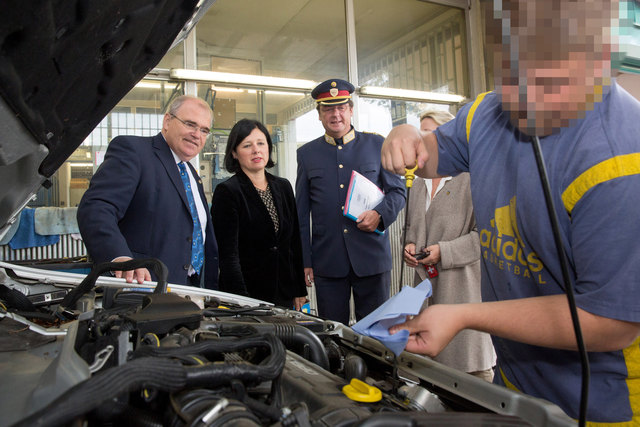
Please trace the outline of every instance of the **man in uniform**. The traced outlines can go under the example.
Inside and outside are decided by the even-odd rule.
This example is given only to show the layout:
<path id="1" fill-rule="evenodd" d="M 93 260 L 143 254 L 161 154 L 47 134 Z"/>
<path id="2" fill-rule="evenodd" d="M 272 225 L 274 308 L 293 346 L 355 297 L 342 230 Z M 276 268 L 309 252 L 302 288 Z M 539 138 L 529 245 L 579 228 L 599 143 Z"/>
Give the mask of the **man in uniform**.
<path id="1" fill-rule="evenodd" d="M 338 79 L 330 79 L 317 86 L 310 95 L 316 100 L 318 113 L 326 134 L 297 149 L 297 164 L 296 199 L 301 230 L 306 286 L 315 281 L 319 316 L 349 324 L 349 297 L 353 289 L 356 319 L 361 319 L 388 299 L 390 288 L 391 257 L 388 233 L 384 231 L 395 219 L 405 202 L 405 192 L 402 179 L 381 168 L 380 154 L 383 138 L 378 134 L 357 132 L 351 124 L 353 105 L 351 97 L 354 87 L 351 83 Z M 353 170 L 357 171 L 378 186 L 385 194 L 384 199 L 371 210 L 363 212 L 355 221 L 343 215 L 344 206 Z"/>

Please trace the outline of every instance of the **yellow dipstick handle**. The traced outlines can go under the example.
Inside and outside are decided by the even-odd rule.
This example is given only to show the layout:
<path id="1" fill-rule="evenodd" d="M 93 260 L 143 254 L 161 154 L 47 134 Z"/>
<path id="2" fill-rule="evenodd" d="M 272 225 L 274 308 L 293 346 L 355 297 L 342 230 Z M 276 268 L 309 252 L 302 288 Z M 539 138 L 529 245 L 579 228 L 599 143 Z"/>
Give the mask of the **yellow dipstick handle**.
<path id="1" fill-rule="evenodd" d="M 415 171 L 416 171 L 418 167 L 417 163 L 412 169 L 405 168 L 405 174 L 406 186 L 407 188 L 411 188 L 413 184 L 413 182 L 415 178 Z"/>

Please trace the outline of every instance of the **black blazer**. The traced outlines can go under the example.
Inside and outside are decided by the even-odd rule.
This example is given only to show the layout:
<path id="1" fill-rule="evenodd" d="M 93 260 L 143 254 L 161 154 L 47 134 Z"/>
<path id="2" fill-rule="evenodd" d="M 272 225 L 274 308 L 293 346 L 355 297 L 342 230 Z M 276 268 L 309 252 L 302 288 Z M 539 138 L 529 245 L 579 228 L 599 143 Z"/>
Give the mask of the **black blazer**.
<path id="1" fill-rule="evenodd" d="M 241 171 L 229 179 L 217 185 L 213 196 L 211 212 L 220 258 L 219 290 L 261 299 L 291 308 L 294 297 L 307 296 L 304 278 L 301 244 L 296 206 L 291 184 L 285 179 L 266 173 L 267 178 L 279 217 L 279 230 L 276 235 L 271 217 L 257 191 L 248 177 Z"/>

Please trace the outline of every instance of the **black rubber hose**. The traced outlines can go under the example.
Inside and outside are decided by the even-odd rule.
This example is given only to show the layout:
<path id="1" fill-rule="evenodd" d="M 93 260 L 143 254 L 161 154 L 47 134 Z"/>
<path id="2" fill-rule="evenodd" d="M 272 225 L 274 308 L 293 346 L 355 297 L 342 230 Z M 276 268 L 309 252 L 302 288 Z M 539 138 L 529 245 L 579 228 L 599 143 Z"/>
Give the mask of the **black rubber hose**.
<path id="1" fill-rule="evenodd" d="M 95 417 L 101 425 L 115 425 L 142 427 L 164 427 L 162 415 L 152 411 L 151 409 L 147 410 L 135 407 L 127 403 L 121 402 L 116 400 L 109 402 L 105 402 L 93 411 L 90 425 L 97 424 L 93 419 Z"/>
<path id="2" fill-rule="evenodd" d="M 167 285 L 168 270 L 165 264 L 157 258 L 145 258 L 143 259 L 135 259 L 123 262 L 107 262 L 94 265 L 91 271 L 77 287 L 67 294 L 57 309 L 57 313 L 64 317 L 63 314 L 68 307 L 74 307 L 79 298 L 94 288 L 96 282 L 99 276 L 106 272 L 116 270 L 132 270 L 143 267 L 148 268 L 152 268 L 158 279 L 154 293 L 166 293 Z"/>
<path id="3" fill-rule="evenodd" d="M 271 354 L 265 358 L 261 364 L 257 365 L 228 363 L 190 366 L 186 367 L 188 385 L 192 386 L 205 386 L 209 387 L 227 384 L 232 380 L 236 380 L 247 381 L 256 383 L 275 379 L 281 374 L 285 364 L 286 356 L 286 351 L 281 341 L 272 334 L 267 334 L 262 337 L 255 337 L 262 339 L 262 343 L 266 343 L 271 350 Z M 238 342 L 250 341 L 250 337 L 242 339 Z M 256 347 L 250 344 L 242 348 Z"/>
<path id="4" fill-rule="evenodd" d="M 262 347 L 272 347 L 270 342 L 265 336 L 253 335 L 240 338 L 234 337 L 224 337 L 202 341 L 178 347 L 156 347 L 152 345 L 146 345 L 138 348 L 132 355 L 135 358 L 154 356 L 155 357 L 169 357 L 186 356 L 196 354 L 201 354 L 208 357 L 212 357 L 226 353 L 234 352 L 249 348 Z"/>
<path id="5" fill-rule="evenodd" d="M 263 334 L 268 333 L 272 333 L 279 338 L 287 347 L 293 344 L 305 344 L 309 346 L 311 361 L 326 370 L 329 370 L 329 359 L 320 338 L 308 329 L 302 326 L 282 323 L 253 323 L 249 324 L 240 322 L 234 322 L 234 325 L 246 325 L 252 327 L 258 332 Z M 224 334 L 225 325 L 220 323 L 220 333 Z"/>
<path id="6" fill-rule="evenodd" d="M 286 355 L 285 349 L 281 341 L 272 334 L 265 334 L 239 338 L 224 337 L 200 342 L 180 347 L 159 347 L 147 346 L 141 347 L 134 353 L 132 357 L 181 357 L 196 354 L 201 354 L 207 357 L 214 357 L 225 353 L 236 352 L 241 350 L 259 347 L 269 347 L 270 353 L 260 365 L 226 363 L 218 363 L 214 365 L 196 365 L 186 367 L 189 385 L 216 386 L 229 383 L 233 379 L 257 382 L 274 379 L 281 373 L 285 363 Z"/>
<path id="7" fill-rule="evenodd" d="M 353 353 L 349 353 L 345 358 L 344 365 L 344 376 L 347 381 L 351 381 L 351 379 L 356 378 L 365 381 L 367 373 L 367 366 L 363 358 Z"/>
<path id="8" fill-rule="evenodd" d="M 156 388 L 165 391 L 174 391 L 184 388 L 187 383 L 187 376 L 184 367 L 177 361 L 167 359 L 151 358 L 140 358 L 120 366 L 107 369 L 85 381 L 73 387 L 44 408 L 24 419 L 14 425 L 27 427 L 36 426 L 53 426 L 66 425 L 77 417 L 89 412 L 108 400 L 115 398 L 121 393 L 137 390 L 143 387 Z"/>
<path id="9" fill-rule="evenodd" d="M 397 427 L 414 427 L 418 425 L 418 422 L 405 414 L 399 413 L 377 413 L 352 425 L 359 427 L 386 427 L 390 426 Z M 435 423 L 431 425 L 436 425 Z"/>

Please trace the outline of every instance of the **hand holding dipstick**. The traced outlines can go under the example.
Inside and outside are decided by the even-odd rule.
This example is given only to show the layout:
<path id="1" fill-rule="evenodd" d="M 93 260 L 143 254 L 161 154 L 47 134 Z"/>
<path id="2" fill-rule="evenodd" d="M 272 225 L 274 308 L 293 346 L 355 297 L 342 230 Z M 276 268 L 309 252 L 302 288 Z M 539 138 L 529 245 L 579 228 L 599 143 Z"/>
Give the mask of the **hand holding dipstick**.
<path id="1" fill-rule="evenodd" d="M 418 167 L 417 163 L 412 169 L 405 168 L 405 184 L 407 188 L 405 211 L 404 220 L 403 234 L 402 249 L 406 248 L 406 235 L 407 225 L 408 211 L 410 191 L 414 181 L 415 177 L 415 172 Z M 405 262 L 401 263 L 401 267 L 399 279 L 399 288 L 401 288 L 403 284 L 402 283 L 404 272 L 404 263 Z"/>

